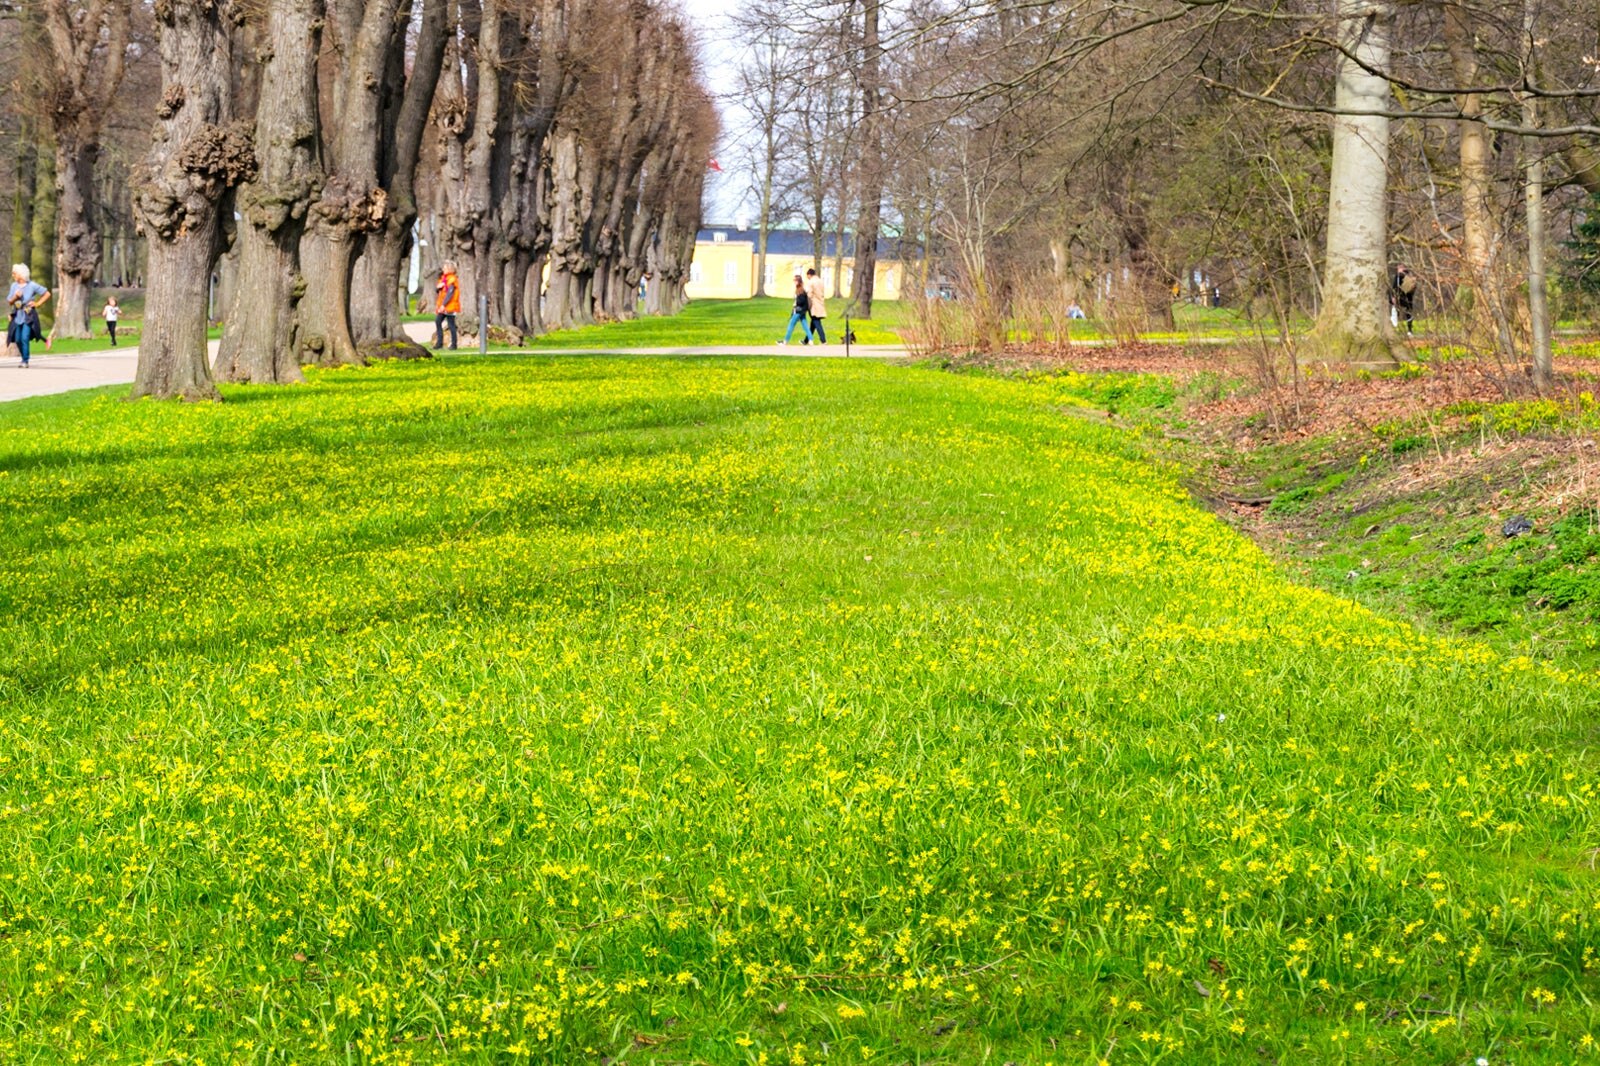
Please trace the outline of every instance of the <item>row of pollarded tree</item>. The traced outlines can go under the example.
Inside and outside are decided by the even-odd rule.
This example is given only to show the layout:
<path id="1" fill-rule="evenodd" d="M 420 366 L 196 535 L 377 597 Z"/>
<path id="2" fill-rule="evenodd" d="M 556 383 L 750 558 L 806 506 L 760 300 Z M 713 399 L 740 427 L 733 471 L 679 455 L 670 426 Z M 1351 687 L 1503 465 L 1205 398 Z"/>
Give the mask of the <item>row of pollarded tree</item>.
<path id="1" fill-rule="evenodd" d="M 129 62 L 160 62 L 161 83 L 150 150 L 132 174 L 133 210 L 148 245 L 146 308 L 135 395 L 214 399 L 217 380 L 265 383 L 298 381 L 303 364 L 335 365 L 423 353 L 401 329 L 401 274 L 411 253 L 421 188 L 436 191 L 441 239 L 433 257 L 458 259 L 466 296 L 487 295 L 491 323 L 520 332 L 635 314 L 639 280 L 650 274 L 650 310 L 669 313 L 681 307 L 716 118 L 683 23 L 657 0 L 159 0 L 34 0 L 47 35 L 58 104 L 52 112 L 60 186 L 57 335 L 88 334 L 88 292 L 100 264 L 93 177 L 102 122 Z M 213 267 L 230 245 L 237 271 L 216 365 L 207 356 L 207 309 Z M 154 19 L 155 54 L 129 42 L 129 26 L 142 14 Z"/>

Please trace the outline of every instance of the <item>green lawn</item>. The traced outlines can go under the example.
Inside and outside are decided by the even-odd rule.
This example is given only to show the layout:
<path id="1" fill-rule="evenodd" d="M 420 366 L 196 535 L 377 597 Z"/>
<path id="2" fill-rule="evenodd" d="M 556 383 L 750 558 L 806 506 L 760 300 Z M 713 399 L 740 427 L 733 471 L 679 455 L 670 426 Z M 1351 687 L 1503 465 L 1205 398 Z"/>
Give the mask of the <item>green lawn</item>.
<path id="1" fill-rule="evenodd" d="M 529 341 L 528 346 L 538 349 L 565 348 L 654 348 L 658 347 L 774 345 L 783 338 L 789 319 L 791 299 L 768 298 L 739 300 L 695 300 L 678 316 L 641 316 L 633 320 L 547 333 Z M 899 344 L 901 339 L 892 330 L 902 322 L 902 308 L 896 300 L 874 302 L 874 320 L 851 320 L 859 344 Z M 826 329 L 830 343 L 842 343 L 844 300 L 830 300 Z M 798 344 L 802 336 L 798 326 L 791 343 Z"/>
<path id="2" fill-rule="evenodd" d="M 319 372 L 304 387 L 224 387 L 225 405 L 127 404 L 120 389 L 0 405 L 0 1061 L 13 1062 L 1019 1062 L 1571 1063 L 1600 1026 L 1594 680 L 1429 636 L 1283 579 L 1259 551 L 1201 510 L 1118 429 L 1063 416 L 1064 387 L 842 361 L 489 357 Z"/>

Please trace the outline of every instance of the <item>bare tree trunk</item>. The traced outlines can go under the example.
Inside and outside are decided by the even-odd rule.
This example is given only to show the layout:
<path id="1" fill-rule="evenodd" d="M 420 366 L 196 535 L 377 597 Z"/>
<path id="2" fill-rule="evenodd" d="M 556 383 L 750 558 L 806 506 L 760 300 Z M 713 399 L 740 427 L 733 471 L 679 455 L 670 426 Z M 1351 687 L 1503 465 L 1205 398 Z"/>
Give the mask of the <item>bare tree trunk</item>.
<path id="1" fill-rule="evenodd" d="M 854 270 L 851 289 L 855 316 L 866 319 L 871 319 L 883 194 L 882 152 L 883 146 L 880 111 L 881 77 L 881 43 L 879 34 L 880 0 L 863 0 L 863 63 L 861 71 L 863 143 L 858 151 L 861 178 L 859 192 L 860 200 L 855 229 Z"/>
<path id="2" fill-rule="evenodd" d="M 499 0 L 482 0 L 481 21 L 476 40 L 478 77 L 476 99 L 469 102 L 473 107 L 470 135 L 465 146 L 462 216 L 455 220 L 461 242 L 464 307 L 476 314 L 479 294 L 488 294 L 492 302 L 498 296 L 492 275 L 492 179 L 500 120 L 504 61 L 503 16 Z"/>
<path id="3" fill-rule="evenodd" d="M 763 159 L 762 188 L 758 227 L 755 296 L 764 297 L 769 295 L 766 289 L 766 276 L 768 240 L 771 226 L 771 213 L 777 156 L 775 122 L 769 118 L 765 131 L 765 154 Z"/>
<path id="4" fill-rule="evenodd" d="M 381 170 L 392 146 L 389 137 L 396 71 L 402 72 L 406 35 L 416 0 L 327 0 L 328 27 L 343 55 L 331 88 L 332 112 L 323 122 L 328 175 L 320 198 L 313 204 L 301 251 L 303 271 L 307 279 L 307 296 L 301 308 L 309 349 L 323 365 L 359 364 L 366 361 L 351 329 L 350 302 L 355 262 L 370 237 L 387 229 L 393 204 Z"/>
<path id="5" fill-rule="evenodd" d="M 34 204 L 37 187 L 38 161 L 37 135 L 32 122 L 24 118 L 20 127 L 16 159 L 16 183 L 12 221 L 12 262 L 31 263 L 33 250 Z"/>
<path id="6" fill-rule="evenodd" d="M 1458 96 L 1456 102 L 1464 117 L 1457 124 L 1463 220 L 1461 248 L 1463 275 L 1456 299 L 1465 314 L 1469 342 L 1493 344 L 1495 329 L 1490 303 L 1499 284 L 1491 265 L 1492 246 L 1491 175 L 1489 161 L 1489 138 L 1487 129 L 1477 120 L 1482 111 L 1482 96 L 1468 91 Z M 1476 84 L 1478 68 L 1476 37 L 1470 11 L 1462 4 L 1448 4 L 1444 10 L 1444 31 L 1455 84 L 1468 89 Z"/>
<path id="7" fill-rule="evenodd" d="M 355 342 L 350 323 L 350 297 L 355 258 L 355 243 L 366 239 L 363 219 L 380 219 L 387 203 L 381 189 L 356 189 L 341 183 L 338 192 L 330 193 L 331 181 L 312 210 L 317 223 L 306 233 L 301 246 L 302 266 L 309 285 L 300 312 L 306 316 L 307 355 L 320 366 L 360 365 L 364 362 Z"/>
<path id="8" fill-rule="evenodd" d="M 98 200 L 95 178 L 102 126 L 120 86 L 124 72 L 132 4 L 116 0 L 81 5 L 58 2 L 43 4 L 43 31 L 49 43 L 53 95 L 51 115 L 55 136 L 55 191 L 57 213 L 53 233 L 56 301 L 52 337 L 88 338 L 91 334 L 89 300 L 103 251 L 96 216 Z"/>
<path id="9" fill-rule="evenodd" d="M 576 131 L 564 128 L 556 133 L 552 154 L 551 275 L 545 313 L 548 324 L 557 330 L 593 323 L 590 282 L 594 263 L 586 232 L 592 206 L 587 191 L 593 184 L 584 177 L 593 164 L 582 159 Z"/>
<path id="10" fill-rule="evenodd" d="M 378 176 L 387 193 L 382 225 L 368 233 L 353 271 L 351 286 L 351 331 L 362 360 L 428 358 L 428 348 L 415 343 L 405 334 L 400 314 L 401 275 L 408 266 L 414 226 L 418 216 L 415 178 L 430 107 L 439 81 L 448 34 L 447 0 L 422 0 L 422 11 L 408 66 L 403 34 L 392 44 L 386 69 L 384 91 L 386 96 L 378 146 L 380 161 Z"/>
<path id="11" fill-rule="evenodd" d="M 274 0 L 270 7 L 264 48 L 268 49 L 257 110 L 254 145 L 259 166 L 257 177 L 237 191 L 236 209 L 242 217 L 238 229 L 238 275 L 214 372 L 217 380 L 259 383 L 302 382 L 299 305 L 307 284 L 300 270 L 299 249 L 309 206 L 322 180 L 316 156 L 317 85 L 316 70 L 323 16 L 322 0 Z"/>
<path id="12" fill-rule="evenodd" d="M 92 214 L 95 202 L 94 173 L 99 146 L 97 141 L 80 140 L 70 132 L 64 131 L 57 136 L 56 168 L 57 219 L 55 248 L 56 282 L 54 288 L 56 305 L 51 334 L 52 338 L 87 338 L 91 336 L 89 304 L 93 285 L 100 262 L 101 242 Z"/>
<path id="13" fill-rule="evenodd" d="M 1543 391 L 1552 382 L 1553 370 L 1545 260 L 1545 224 L 1543 208 L 1544 177 L 1543 172 L 1543 148 L 1537 136 L 1523 137 L 1526 180 L 1525 189 L 1528 253 L 1528 294 L 1532 341 L 1532 370 L 1536 386 Z M 1522 102 L 1523 124 L 1531 129 L 1539 125 L 1538 100 L 1531 94 L 1525 94 Z M 1524 0 L 1524 41 L 1535 42 L 1535 0 Z M 1524 79 L 1531 80 L 1533 63 L 1531 54 L 1525 62 Z"/>
<path id="14" fill-rule="evenodd" d="M 1387 166 L 1389 147 L 1389 119 L 1378 113 L 1389 107 L 1389 84 L 1382 74 L 1389 69 L 1392 10 L 1390 3 L 1364 0 L 1339 0 L 1340 39 L 1355 58 L 1339 58 L 1335 107 L 1326 257 L 1321 314 L 1306 342 L 1311 352 L 1325 359 L 1357 365 L 1392 366 L 1403 348 L 1388 322 L 1387 307 Z"/>
<path id="15" fill-rule="evenodd" d="M 32 253 L 30 264 L 33 279 L 49 287 L 54 285 L 54 250 L 57 225 L 57 191 L 54 151 L 39 153 L 36 194 L 33 208 Z"/>
<path id="16" fill-rule="evenodd" d="M 192 400 L 220 398 L 211 376 L 207 350 L 206 323 L 208 288 L 218 246 L 218 205 L 226 188 L 254 176 L 254 157 L 248 135 L 231 125 L 230 77 L 232 69 L 230 4 L 215 0 L 166 0 L 156 7 L 163 78 L 163 95 L 154 142 L 135 177 L 137 214 L 148 243 L 149 285 L 133 395 Z"/>
<path id="17" fill-rule="evenodd" d="M 823 197 L 819 193 L 812 201 L 812 268 L 820 275 L 822 268 L 825 251 L 826 233 L 825 228 L 825 210 Z"/>
<path id="18" fill-rule="evenodd" d="M 843 224 L 844 211 L 841 206 L 840 216 L 835 231 L 835 243 L 833 261 L 831 298 L 838 299 L 842 296 L 842 278 L 845 241 L 845 234 Z"/>

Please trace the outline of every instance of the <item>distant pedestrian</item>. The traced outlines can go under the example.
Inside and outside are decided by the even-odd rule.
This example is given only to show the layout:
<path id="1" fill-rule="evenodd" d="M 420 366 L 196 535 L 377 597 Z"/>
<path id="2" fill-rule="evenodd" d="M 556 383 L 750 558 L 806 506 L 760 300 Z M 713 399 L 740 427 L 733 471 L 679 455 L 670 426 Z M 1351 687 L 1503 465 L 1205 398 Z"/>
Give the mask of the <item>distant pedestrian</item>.
<path id="1" fill-rule="evenodd" d="M 16 346 L 20 354 L 22 367 L 29 366 L 31 341 L 43 336 L 37 308 L 49 300 L 51 294 L 45 287 L 31 280 L 30 268 L 26 264 L 18 263 L 12 267 L 13 279 L 8 296 L 9 309 L 7 335 L 7 344 Z"/>
<path id="2" fill-rule="evenodd" d="M 1072 301 L 1067 309 L 1067 317 L 1071 320 L 1085 320 L 1087 316 L 1077 301 Z"/>
<path id="3" fill-rule="evenodd" d="M 116 334 L 120 315 L 120 309 L 114 296 L 108 296 L 106 304 L 102 311 L 102 316 L 106 323 L 110 346 L 114 348 L 117 342 Z"/>
<path id="4" fill-rule="evenodd" d="M 810 329 L 807 324 L 810 310 L 810 298 L 801 275 L 797 274 L 794 277 L 794 298 L 787 330 L 784 339 L 778 342 L 780 346 L 789 344 L 796 325 L 802 326 L 802 345 L 809 344 Z"/>
<path id="5" fill-rule="evenodd" d="M 1415 303 L 1415 296 L 1418 284 L 1416 277 L 1405 264 L 1398 266 L 1390 284 L 1390 303 L 1395 312 L 1392 318 L 1397 328 L 1403 322 L 1408 335 L 1415 333 L 1413 323 Z"/>
<path id="6" fill-rule="evenodd" d="M 805 287 L 808 298 L 808 309 L 810 317 L 810 331 L 813 338 L 820 344 L 826 344 L 824 321 L 826 316 L 825 293 L 824 284 L 814 268 L 807 268 Z"/>
<path id="7" fill-rule="evenodd" d="M 442 265 L 440 277 L 436 285 L 436 329 L 433 348 L 438 351 L 443 345 L 444 326 L 448 323 L 450 335 L 450 350 L 456 350 L 458 345 L 457 320 L 461 305 L 459 279 L 454 261 L 446 260 Z"/>

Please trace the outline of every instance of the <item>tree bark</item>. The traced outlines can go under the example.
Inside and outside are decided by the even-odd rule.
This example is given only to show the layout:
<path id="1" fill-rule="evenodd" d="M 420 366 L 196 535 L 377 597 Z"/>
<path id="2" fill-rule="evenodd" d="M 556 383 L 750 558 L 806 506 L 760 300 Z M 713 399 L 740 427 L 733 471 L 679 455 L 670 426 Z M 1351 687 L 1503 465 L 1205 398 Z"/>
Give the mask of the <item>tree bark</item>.
<path id="1" fill-rule="evenodd" d="M 585 180 L 593 164 L 581 150 L 577 130 L 559 127 L 555 134 L 552 154 L 551 273 L 545 311 L 546 321 L 551 328 L 564 329 L 594 322 L 591 298 L 594 261 L 586 228 L 592 212 L 592 180 Z"/>
<path id="2" fill-rule="evenodd" d="M 1389 69 L 1392 5 L 1364 0 L 1339 0 L 1340 39 L 1356 59 L 1340 55 L 1333 122 L 1333 148 L 1321 314 L 1306 342 L 1312 356 L 1359 366 L 1393 366 L 1403 348 L 1390 325 L 1387 312 L 1387 166 L 1389 147 L 1389 119 L 1381 115 L 1352 113 L 1382 111 L 1389 106 L 1389 83 L 1381 74 Z"/>
<path id="3" fill-rule="evenodd" d="M 124 73 L 132 5 L 124 0 L 89 0 L 81 5 L 55 1 L 44 5 L 44 31 L 49 43 L 54 93 L 52 117 L 56 146 L 54 163 L 56 215 L 53 237 L 56 303 L 51 337 L 84 338 L 91 336 L 89 301 L 103 251 L 98 224 L 95 172 L 104 117 L 113 104 Z"/>
<path id="4" fill-rule="evenodd" d="M 863 142 L 859 151 L 861 180 L 859 193 L 860 197 L 854 237 L 854 265 L 851 294 L 855 317 L 871 319 L 883 194 L 881 107 L 881 44 L 879 30 L 880 0 L 863 0 L 863 62 L 861 73 Z"/>
<path id="5" fill-rule="evenodd" d="M 255 127 L 255 151 L 259 165 L 257 176 L 238 190 L 235 207 L 241 216 L 238 232 L 238 275 L 214 372 L 218 380 L 257 383 L 290 383 L 302 381 L 299 305 L 307 285 L 300 269 L 299 250 L 307 213 L 323 179 L 316 157 L 317 86 L 316 69 L 324 10 L 322 0 L 273 0 L 268 14 L 263 74 Z"/>
<path id="6" fill-rule="evenodd" d="M 81 141 L 71 134 L 58 134 L 55 166 L 56 174 L 57 219 L 55 249 L 56 276 L 54 290 L 56 305 L 51 338 L 87 338 L 91 336 L 89 303 L 95 278 L 101 259 L 101 241 L 93 216 L 95 198 L 94 171 L 99 145 L 94 141 Z"/>
<path id="7" fill-rule="evenodd" d="M 776 133 L 777 117 L 767 117 L 766 121 L 760 209 L 759 213 L 755 296 L 764 297 L 769 295 L 766 289 L 768 242 L 771 225 L 771 212 L 777 160 Z"/>
<path id="8" fill-rule="evenodd" d="M 1543 149 L 1537 136 L 1523 137 L 1528 260 L 1528 297 L 1531 326 L 1531 360 L 1535 385 L 1542 391 L 1550 385 L 1553 375 L 1553 364 L 1545 260 L 1545 243 Z M 1522 102 L 1523 124 L 1531 129 L 1539 125 L 1538 100 L 1531 94 L 1524 94 Z M 1523 40 L 1535 42 L 1535 0 L 1524 0 Z M 1524 81 L 1532 81 L 1532 55 L 1525 59 Z"/>
<path id="9" fill-rule="evenodd" d="M 160 37 L 163 91 L 153 145 L 135 176 L 137 217 L 148 242 L 149 284 L 133 395 L 192 400 L 219 398 L 207 358 L 206 313 L 211 271 L 218 249 L 218 206 L 226 188 L 253 177 L 254 157 L 248 134 L 231 124 L 231 12 L 228 0 L 160 0 L 155 9 Z"/>
<path id="10" fill-rule="evenodd" d="M 57 226 L 57 195 L 55 156 L 51 151 L 39 152 L 35 201 L 33 207 L 33 222 L 30 266 L 33 279 L 49 287 L 54 285 L 54 251 Z"/>
<path id="11" fill-rule="evenodd" d="M 344 60 L 332 84 L 333 113 L 323 119 L 324 151 L 329 173 L 320 197 L 312 206 L 300 253 L 308 291 L 301 310 L 307 334 L 306 346 L 323 366 L 359 364 L 365 361 L 356 343 L 350 319 L 350 298 L 355 262 L 369 235 L 384 230 L 390 210 L 389 192 L 380 182 L 379 169 L 383 147 L 383 107 L 397 49 L 403 49 L 413 0 L 332 0 L 328 4 L 328 28 Z"/>
<path id="12" fill-rule="evenodd" d="M 1460 249 L 1462 273 L 1456 299 L 1464 312 L 1469 342 L 1492 345 L 1495 334 L 1494 318 L 1489 303 L 1496 296 L 1499 284 L 1491 263 L 1493 222 L 1491 204 L 1492 179 L 1489 162 L 1489 133 L 1477 119 L 1482 109 L 1482 95 L 1468 92 L 1458 96 L 1456 102 L 1464 117 L 1457 124 L 1463 222 Z M 1455 84 L 1468 89 L 1477 83 L 1478 65 L 1476 36 L 1470 12 L 1464 5 L 1451 3 L 1444 10 L 1444 33 Z"/>
<path id="13" fill-rule="evenodd" d="M 381 135 L 379 179 L 387 190 L 387 208 L 380 228 L 367 234 L 351 283 L 351 330 L 360 357 L 364 360 L 426 358 L 430 352 L 406 336 L 400 316 L 401 272 L 407 268 L 417 214 L 415 177 L 430 108 L 441 73 L 448 34 L 447 0 L 422 0 L 422 12 L 408 70 L 403 47 L 398 46 L 390 53 L 385 90 L 388 98 Z"/>
<path id="14" fill-rule="evenodd" d="M 33 250 L 34 204 L 37 189 L 38 151 L 35 141 L 37 135 L 30 121 L 24 118 L 20 127 L 16 161 L 16 186 L 14 194 L 12 224 L 12 262 L 31 263 Z"/>

